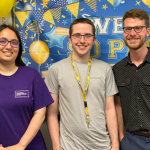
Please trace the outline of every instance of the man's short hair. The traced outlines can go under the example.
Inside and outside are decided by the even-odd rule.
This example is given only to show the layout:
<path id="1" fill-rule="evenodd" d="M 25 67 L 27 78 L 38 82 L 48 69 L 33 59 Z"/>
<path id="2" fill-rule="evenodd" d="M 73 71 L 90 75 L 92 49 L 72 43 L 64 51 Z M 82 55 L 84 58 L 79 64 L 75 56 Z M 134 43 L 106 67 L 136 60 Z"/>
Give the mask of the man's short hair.
<path id="1" fill-rule="evenodd" d="M 149 16 L 147 12 L 145 10 L 141 9 L 132 9 L 124 13 L 123 19 L 123 23 L 124 25 L 124 20 L 128 18 L 139 18 L 140 20 L 144 20 L 145 22 L 146 27 L 149 28 Z"/>
<path id="2" fill-rule="evenodd" d="M 91 20 L 90 20 L 86 18 L 79 18 L 75 20 L 71 23 L 69 30 L 69 36 L 73 35 L 72 34 L 72 29 L 73 25 L 80 23 L 86 23 L 91 25 L 93 30 L 93 34 L 95 38 L 95 27 Z"/>

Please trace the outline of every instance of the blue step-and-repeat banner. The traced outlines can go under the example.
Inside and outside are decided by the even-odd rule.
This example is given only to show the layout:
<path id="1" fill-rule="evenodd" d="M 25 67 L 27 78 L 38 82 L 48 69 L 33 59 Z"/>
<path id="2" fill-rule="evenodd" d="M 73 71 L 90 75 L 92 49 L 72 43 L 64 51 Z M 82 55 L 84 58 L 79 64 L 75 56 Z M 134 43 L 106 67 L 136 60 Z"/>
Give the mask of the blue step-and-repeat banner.
<path id="1" fill-rule="evenodd" d="M 13 8 L 12 15 L 13 20 L 12 24 L 16 27 L 20 34 L 22 40 L 23 46 L 23 60 L 27 66 L 33 67 L 37 69 L 43 78 L 44 78 L 46 74 L 49 67 L 54 63 L 64 58 L 68 57 L 71 52 L 72 54 L 72 46 L 68 39 L 69 31 L 69 26 L 75 19 L 80 18 L 87 18 L 91 20 L 95 26 L 96 30 L 96 39 L 95 43 L 92 48 L 91 53 L 91 57 L 102 60 L 112 65 L 119 61 L 128 55 L 128 49 L 125 44 L 123 40 L 122 19 L 123 13 L 133 8 L 141 8 L 146 10 L 150 15 L 150 0 L 16 0 L 15 7 Z M 148 36 L 147 41 L 147 46 L 149 46 L 150 40 Z"/>

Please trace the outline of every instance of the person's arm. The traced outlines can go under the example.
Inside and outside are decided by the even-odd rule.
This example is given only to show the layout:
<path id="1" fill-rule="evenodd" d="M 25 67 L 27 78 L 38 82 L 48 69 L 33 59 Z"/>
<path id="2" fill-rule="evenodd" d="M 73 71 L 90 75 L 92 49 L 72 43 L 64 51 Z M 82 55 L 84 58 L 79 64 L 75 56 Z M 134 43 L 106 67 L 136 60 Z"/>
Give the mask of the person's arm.
<path id="1" fill-rule="evenodd" d="M 59 130 L 58 115 L 58 95 L 51 93 L 51 95 L 54 101 L 54 103 L 48 106 L 47 111 L 47 123 L 51 139 L 53 147 L 53 150 L 60 150 L 60 139 Z"/>
<path id="2" fill-rule="evenodd" d="M 110 150 L 119 150 L 119 146 L 118 131 L 117 120 L 115 108 L 114 101 L 114 96 L 111 96 L 106 98 L 105 109 L 105 114 L 107 126 L 110 137 L 112 144 L 112 149 Z"/>
<path id="3" fill-rule="evenodd" d="M 44 107 L 40 109 L 35 111 L 33 116 L 28 127 L 26 131 L 18 143 L 18 144 L 3 148 L 2 150 L 24 150 L 27 146 L 32 140 L 35 136 L 39 130 L 45 118 L 46 108 L 47 107 Z"/>
<path id="4" fill-rule="evenodd" d="M 114 100 L 115 98 L 115 104 L 117 116 L 118 125 L 119 135 L 119 140 L 121 141 L 123 139 L 124 135 L 124 126 L 122 113 L 122 109 L 120 100 L 120 96 L 119 95 L 115 95 Z"/>

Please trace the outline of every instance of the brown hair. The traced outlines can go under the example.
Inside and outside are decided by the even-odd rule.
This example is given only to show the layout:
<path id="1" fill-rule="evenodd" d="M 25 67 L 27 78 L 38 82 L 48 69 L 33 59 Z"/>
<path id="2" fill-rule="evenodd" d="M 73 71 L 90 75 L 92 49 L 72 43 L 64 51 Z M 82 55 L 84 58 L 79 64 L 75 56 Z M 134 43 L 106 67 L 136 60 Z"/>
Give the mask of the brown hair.
<path id="1" fill-rule="evenodd" d="M 75 20 L 71 23 L 69 30 L 69 36 L 73 35 L 72 34 L 72 29 L 73 25 L 80 23 L 86 23 L 91 25 L 93 30 L 93 34 L 95 38 L 95 27 L 91 20 L 90 20 L 86 18 L 79 18 Z"/>
<path id="2" fill-rule="evenodd" d="M 123 19 L 123 23 L 124 25 L 124 20 L 127 18 L 139 18 L 140 20 L 144 20 L 145 22 L 146 27 L 149 28 L 149 16 L 147 12 L 145 10 L 141 9 L 132 9 L 124 13 Z"/>

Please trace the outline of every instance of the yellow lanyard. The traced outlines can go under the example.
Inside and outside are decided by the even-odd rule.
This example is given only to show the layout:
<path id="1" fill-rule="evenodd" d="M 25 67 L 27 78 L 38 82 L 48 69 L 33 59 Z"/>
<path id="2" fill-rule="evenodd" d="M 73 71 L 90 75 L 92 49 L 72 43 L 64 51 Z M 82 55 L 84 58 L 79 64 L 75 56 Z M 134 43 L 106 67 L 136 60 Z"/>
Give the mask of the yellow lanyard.
<path id="1" fill-rule="evenodd" d="M 81 84 L 80 78 L 75 68 L 75 64 L 73 59 L 71 54 L 70 59 L 70 60 L 74 70 L 74 74 L 80 86 L 81 94 L 84 101 L 85 113 L 86 117 L 85 120 L 87 124 L 88 129 L 89 127 L 90 120 L 89 117 L 87 104 L 86 95 L 88 89 L 90 78 L 90 74 L 91 62 L 91 58 L 89 58 L 88 65 L 88 72 L 86 81 L 85 86 L 85 93 L 83 90 Z"/>

